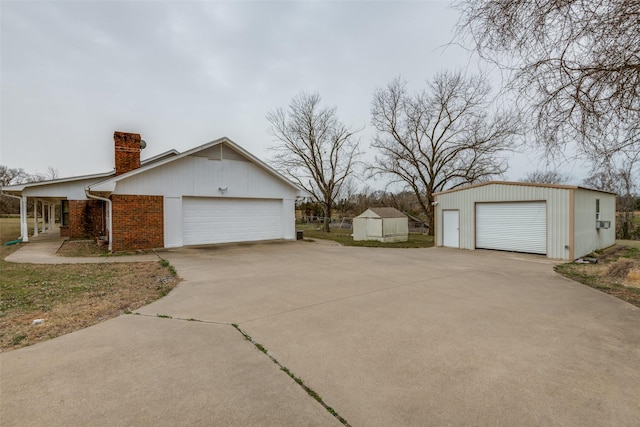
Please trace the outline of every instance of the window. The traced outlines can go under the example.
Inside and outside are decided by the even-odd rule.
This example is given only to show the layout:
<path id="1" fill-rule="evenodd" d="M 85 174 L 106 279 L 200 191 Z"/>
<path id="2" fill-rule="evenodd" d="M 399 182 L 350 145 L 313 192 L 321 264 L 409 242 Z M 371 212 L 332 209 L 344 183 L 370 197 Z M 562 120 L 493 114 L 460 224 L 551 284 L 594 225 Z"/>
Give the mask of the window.
<path id="1" fill-rule="evenodd" d="M 598 221 L 600 216 L 600 200 L 598 199 L 596 199 L 596 221 Z"/>
<path id="2" fill-rule="evenodd" d="M 61 203 L 61 225 L 64 226 L 69 226 L 69 205 L 68 200 L 62 200 Z"/>

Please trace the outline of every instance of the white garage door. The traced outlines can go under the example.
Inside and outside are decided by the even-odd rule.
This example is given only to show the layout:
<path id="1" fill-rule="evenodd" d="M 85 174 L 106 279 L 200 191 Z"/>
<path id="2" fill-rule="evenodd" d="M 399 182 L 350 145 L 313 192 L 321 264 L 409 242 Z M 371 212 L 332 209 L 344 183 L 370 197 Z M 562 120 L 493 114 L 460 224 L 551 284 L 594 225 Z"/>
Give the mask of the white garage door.
<path id="1" fill-rule="evenodd" d="M 190 245 L 265 240 L 283 238 L 282 200 L 229 199 L 213 198 L 185 198 L 183 200 L 183 245 Z"/>
<path id="2" fill-rule="evenodd" d="M 476 248 L 491 249 L 542 254 L 546 254 L 546 202 L 520 202 L 518 203 L 476 203 Z"/>

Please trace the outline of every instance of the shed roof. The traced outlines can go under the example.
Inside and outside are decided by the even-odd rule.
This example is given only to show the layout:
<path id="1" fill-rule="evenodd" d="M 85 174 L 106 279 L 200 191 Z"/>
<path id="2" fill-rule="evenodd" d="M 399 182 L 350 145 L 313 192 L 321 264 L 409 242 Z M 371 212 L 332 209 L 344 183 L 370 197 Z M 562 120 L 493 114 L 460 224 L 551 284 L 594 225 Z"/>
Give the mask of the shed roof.
<path id="1" fill-rule="evenodd" d="M 508 185 L 532 187 L 537 187 L 561 189 L 578 189 L 616 195 L 616 193 L 586 187 L 570 185 L 537 183 L 520 182 L 502 181 L 489 181 L 487 182 L 479 183 L 457 188 L 434 193 L 434 196 L 456 192 L 489 185 Z"/>
<path id="2" fill-rule="evenodd" d="M 397 209 L 392 207 L 376 207 L 374 208 L 370 208 L 367 210 L 371 211 L 381 218 L 404 218 L 407 216 Z M 366 211 L 361 214 L 362 216 Z"/>

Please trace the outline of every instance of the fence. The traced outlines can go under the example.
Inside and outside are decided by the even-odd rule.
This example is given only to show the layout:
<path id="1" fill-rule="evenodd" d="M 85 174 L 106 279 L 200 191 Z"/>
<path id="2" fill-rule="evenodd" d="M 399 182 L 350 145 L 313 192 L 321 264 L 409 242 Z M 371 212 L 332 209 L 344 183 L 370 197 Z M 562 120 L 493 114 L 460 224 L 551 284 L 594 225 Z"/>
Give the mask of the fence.
<path id="1" fill-rule="evenodd" d="M 341 218 L 331 218 L 330 223 L 330 229 L 352 230 L 353 226 L 353 218 L 349 217 L 343 217 Z M 429 229 L 428 225 L 426 223 L 409 220 L 409 233 L 419 233 L 423 234 L 428 233 Z M 311 225 L 316 224 L 320 225 L 324 224 L 325 217 L 317 216 L 304 216 L 296 221 L 298 224 Z"/>

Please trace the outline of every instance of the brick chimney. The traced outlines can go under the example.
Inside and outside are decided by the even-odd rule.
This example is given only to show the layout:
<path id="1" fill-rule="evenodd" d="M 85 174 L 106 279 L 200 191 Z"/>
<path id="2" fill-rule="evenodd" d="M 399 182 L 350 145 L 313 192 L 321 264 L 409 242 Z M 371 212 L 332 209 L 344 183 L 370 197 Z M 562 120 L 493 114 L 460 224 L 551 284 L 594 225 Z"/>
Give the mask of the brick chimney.
<path id="1" fill-rule="evenodd" d="M 116 176 L 120 175 L 140 167 L 141 138 L 140 134 L 129 133 L 116 131 L 114 134 L 115 156 L 115 164 Z"/>

